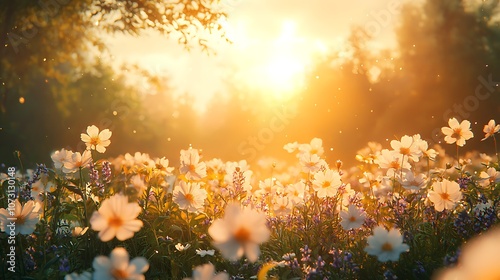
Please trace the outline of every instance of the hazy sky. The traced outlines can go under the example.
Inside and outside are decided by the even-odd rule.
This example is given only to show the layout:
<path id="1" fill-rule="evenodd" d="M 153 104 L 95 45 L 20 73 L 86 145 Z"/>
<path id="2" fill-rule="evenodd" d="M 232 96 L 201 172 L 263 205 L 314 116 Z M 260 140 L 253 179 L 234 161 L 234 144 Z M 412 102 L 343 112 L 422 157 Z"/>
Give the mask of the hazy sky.
<path id="1" fill-rule="evenodd" d="M 406 0 L 352 0 L 348 1 L 328 0 L 222 0 L 222 5 L 229 10 L 227 29 L 233 44 L 220 44 L 215 47 L 218 54 L 214 56 L 208 56 L 197 49 L 188 52 L 174 40 L 155 34 L 144 35 L 139 38 L 121 35 L 109 38 L 108 44 L 116 62 L 136 63 L 155 73 L 167 75 L 172 78 L 172 86 L 179 92 L 188 92 L 194 95 L 201 106 L 216 92 L 224 92 L 224 79 L 230 76 L 242 77 L 241 82 L 272 91 L 288 90 L 282 87 L 289 86 L 298 80 L 298 76 L 307 70 L 307 66 L 313 56 L 318 55 L 330 48 L 339 48 L 353 25 L 360 25 L 375 37 L 376 44 L 385 45 L 393 43 L 393 24 L 397 22 L 400 4 Z"/>

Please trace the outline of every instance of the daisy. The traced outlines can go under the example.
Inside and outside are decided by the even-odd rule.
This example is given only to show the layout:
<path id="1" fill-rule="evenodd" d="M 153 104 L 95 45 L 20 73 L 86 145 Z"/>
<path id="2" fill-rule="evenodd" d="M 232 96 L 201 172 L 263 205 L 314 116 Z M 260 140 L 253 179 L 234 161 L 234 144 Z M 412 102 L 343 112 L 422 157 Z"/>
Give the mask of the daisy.
<path id="1" fill-rule="evenodd" d="M 324 151 L 324 149 L 322 146 L 322 139 L 318 138 L 313 138 L 310 143 L 311 144 L 302 144 L 298 146 L 298 149 L 301 154 L 311 154 L 311 155 L 315 154 L 319 156 L 323 155 Z"/>
<path id="2" fill-rule="evenodd" d="M 215 274 L 215 268 L 213 264 L 210 263 L 199 266 L 198 266 L 194 268 L 192 278 L 185 278 L 182 280 L 229 280 L 229 276 L 226 272 L 222 272 L 217 274 Z"/>
<path id="3" fill-rule="evenodd" d="M 426 176 L 423 174 L 419 174 L 415 176 L 414 172 L 409 171 L 404 173 L 403 179 L 399 179 L 399 180 L 401 184 L 404 188 L 409 190 L 416 191 L 424 187 L 425 187 L 426 183 L 427 183 Z"/>
<path id="4" fill-rule="evenodd" d="M 420 134 L 417 134 L 413 136 L 414 144 L 417 146 L 424 156 L 428 158 L 433 161 L 435 160 L 438 154 L 438 153 L 436 150 L 428 148 L 428 142 L 422 139 L 421 138 Z"/>
<path id="5" fill-rule="evenodd" d="M 72 151 L 68 151 L 64 149 L 59 150 L 61 151 L 54 151 L 56 152 L 52 153 L 51 158 L 52 159 L 54 163 L 54 167 L 57 169 L 61 169 L 64 165 L 66 161 L 68 161 L 73 153 Z"/>
<path id="6" fill-rule="evenodd" d="M 94 212 L 90 220 L 92 230 L 99 231 L 98 237 L 104 242 L 109 241 L 115 237 L 121 241 L 131 238 L 134 234 L 142 228 L 143 222 L 137 219 L 137 217 L 142 210 L 138 203 L 128 203 L 128 197 L 120 194 L 116 194 L 111 197 L 103 201 L 99 210 Z"/>
<path id="7" fill-rule="evenodd" d="M 277 216 L 284 216 L 290 214 L 292 210 L 293 204 L 289 201 L 288 197 L 278 197 L 273 200 L 273 205 L 274 215 Z"/>
<path id="8" fill-rule="evenodd" d="M 64 163 L 63 170 L 64 173 L 73 173 L 77 172 L 80 168 L 84 168 L 88 166 L 92 159 L 91 154 L 89 150 L 86 150 L 81 154 L 78 152 L 73 153 L 69 159 Z"/>
<path id="9" fill-rule="evenodd" d="M 180 159 L 181 165 L 179 169 L 180 173 L 185 175 L 186 180 L 199 180 L 207 176 L 206 168 L 206 164 L 204 162 L 200 162 L 200 156 L 197 149 L 190 149 L 186 150 L 181 150 L 181 154 Z"/>
<path id="10" fill-rule="evenodd" d="M 274 195 L 283 191 L 283 187 L 281 183 L 274 178 L 268 178 L 263 181 L 259 181 L 259 188 L 255 193 L 256 196 L 262 196 L 266 195 L 270 196 Z"/>
<path id="11" fill-rule="evenodd" d="M 415 162 L 419 162 L 419 158 L 422 154 L 422 152 L 417 145 L 414 144 L 414 138 L 410 136 L 406 135 L 404 135 L 401 139 L 401 141 L 393 140 L 392 140 L 390 144 L 394 151 L 405 157 L 407 157 Z"/>
<path id="12" fill-rule="evenodd" d="M 155 166 L 162 176 L 171 176 L 173 171 L 176 168 L 172 167 L 168 167 L 169 165 L 169 160 L 164 157 L 163 157 L 155 160 Z"/>
<path id="13" fill-rule="evenodd" d="M 388 232 L 383 226 L 377 226 L 373 231 L 373 235 L 368 237 L 367 240 L 368 246 L 364 249 L 368 254 L 376 256 L 378 260 L 382 262 L 391 261 L 398 261 L 401 253 L 409 250 L 409 246 L 403 242 L 403 238 L 398 229 L 392 229 Z"/>
<path id="14" fill-rule="evenodd" d="M 299 156 L 300 163 L 304 172 L 309 173 L 313 173 L 319 170 L 321 166 L 321 161 L 320 157 L 316 154 L 314 154 L 304 153 Z"/>
<path id="15" fill-rule="evenodd" d="M 449 127 L 442 127 L 441 130 L 445 136 L 444 140 L 449 144 L 455 143 L 459 146 L 465 146 L 465 141 L 470 139 L 474 136 L 470 128 L 471 123 L 467 120 L 463 120 L 460 124 L 456 118 L 450 118 L 448 122 Z"/>
<path id="16" fill-rule="evenodd" d="M 332 197 L 336 195 L 338 189 L 342 184 L 340 176 L 338 172 L 333 170 L 327 169 L 328 170 L 318 172 L 314 175 L 313 184 L 313 189 L 317 192 L 317 196 L 320 198 L 328 197 Z"/>
<path id="17" fill-rule="evenodd" d="M 294 184 L 290 184 L 286 187 L 284 191 L 286 195 L 290 200 L 293 205 L 299 205 L 303 204 L 305 200 L 304 195 L 306 195 L 307 196 L 309 192 L 307 190 L 307 184 L 302 180 Z"/>
<path id="18" fill-rule="evenodd" d="M 392 177 L 398 174 L 401 170 L 405 171 L 410 169 L 412 167 L 408 161 L 408 157 L 405 157 L 396 151 L 384 149 L 376 158 L 375 161 L 379 166 L 379 167 L 383 169 L 387 169 L 386 174 L 387 176 Z"/>
<path id="19" fill-rule="evenodd" d="M 430 201 L 434 203 L 435 210 L 440 212 L 446 209 L 450 210 L 454 208 L 456 203 L 462 198 L 462 193 L 461 193 L 459 184 L 456 182 L 449 181 L 445 179 L 441 182 L 436 182 L 432 185 L 433 189 L 429 191 L 428 196 Z"/>
<path id="20" fill-rule="evenodd" d="M 225 210 L 225 214 L 223 219 L 215 220 L 208 230 L 209 235 L 212 237 L 214 246 L 221 252 L 223 257 L 231 261 L 236 261 L 244 255 L 246 256 L 249 261 L 253 263 L 259 258 L 260 252 L 259 244 L 267 241 L 270 237 L 270 231 L 267 227 L 266 218 L 265 214 L 249 208 L 241 208 L 239 204 L 228 204 Z"/>
<path id="21" fill-rule="evenodd" d="M 350 204 L 352 205 L 349 205 L 347 211 L 341 211 L 340 214 L 341 219 L 342 217 L 341 226 L 346 230 L 348 230 L 360 228 L 364 223 L 366 218 L 366 213 L 354 205 Z"/>
<path id="22" fill-rule="evenodd" d="M 490 185 L 493 185 L 500 182 L 500 172 L 495 169 L 494 167 L 489 167 L 486 172 L 484 171 L 481 172 L 479 176 L 480 178 L 479 184 L 483 187 L 486 187 Z"/>
<path id="23" fill-rule="evenodd" d="M 483 141 L 492 136 L 496 133 L 500 131 L 500 124 L 498 125 L 496 125 L 495 120 L 491 119 L 488 123 L 488 124 L 484 126 L 483 132 L 485 133 L 485 137 L 480 141 Z"/>
<path id="24" fill-rule="evenodd" d="M 111 137 L 112 133 L 109 129 L 105 129 L 100 132 L 98 128 L 94 125 L 87 127 L 87 134 L 83 133 L 81 135 L 81 139 L 86 145 L 88 150 L 89 149 L 95 150 L 100 153 L 105 153 L 106 149 L 110 144 L 109 138 Z"/>
<path id="25" fill-rule="evenodd" d="M 188 210 L 186 211 L 190 212 L 198 212 L 203 210 L 205 200 L 207 197 L 207 191 L 201 188 L 199 183 L 180 181 L 179 185 L 174 188 L 173 197 L 173 201 L 178 204 L 180 209 Z"/>
<path id="26" fill-rule="evenodd" d="M 117 247 L 111 253 L 109 258 L 106 256 L 98 256 L 93 259 L 94 279 L 112 280 L 144 280 L 146 277 L 142 274 L 149 269 L 149 262 L 143 257 L 136 257 L 129 262 L 129 255 L 125 248 Z"/>
<path id="27" fill-rule="evenodd" d="M 33 233 L 39 220 L 39 211 L 41 207 L 39 203 L 34 201 L 29 201 L 23 205 L 16 198 L 15 203 L 14 212 L 11 208 L 7 209 L 4 208 L 0 209 L 0 230 L 4 232 L 11 231 L 13 228 L 9 226 L 15 224 L 15 235 L 20 234 L 27 235 Z"/>

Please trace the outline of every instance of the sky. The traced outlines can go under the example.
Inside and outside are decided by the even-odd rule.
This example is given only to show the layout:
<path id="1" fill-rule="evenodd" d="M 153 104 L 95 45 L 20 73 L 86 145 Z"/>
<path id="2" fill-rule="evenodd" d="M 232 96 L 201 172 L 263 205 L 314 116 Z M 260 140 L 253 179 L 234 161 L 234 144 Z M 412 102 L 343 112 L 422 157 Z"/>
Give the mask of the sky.
<path id="1" fill-rule="evenodd" d="M 266 89 L 278 98 L 285 96 L 300 87 L 301 78 L 311 64 L 314 57 L 319 57 L 333 49 L 341 49 L 353 25 L 359 25 L 374 37 L 373 44 L 374 48 L 391 46 L 395 45 L 393 32 L 401 4 L 409 0 L 353 0 L 347 1 L 328 0 L 221 0 L 221 4 L 230 14 L 224 25 L 232 44 L 213 42 L 216 55 L 208 55 L 195 47 L 189 52 L 175 41 L 157 33 L 148 33 L 138 37 L 126 35 L 116 35 L 106 38 L 114 63 L 135 63 L 156 74 L 168 76 L 176 93 L 188 93 L 195 97 L 196 107 L 202 110 L 207 101 L 217 92 L 223 93 L 227 91 L 225 81 L 231 79 L 255 89 Z"/>

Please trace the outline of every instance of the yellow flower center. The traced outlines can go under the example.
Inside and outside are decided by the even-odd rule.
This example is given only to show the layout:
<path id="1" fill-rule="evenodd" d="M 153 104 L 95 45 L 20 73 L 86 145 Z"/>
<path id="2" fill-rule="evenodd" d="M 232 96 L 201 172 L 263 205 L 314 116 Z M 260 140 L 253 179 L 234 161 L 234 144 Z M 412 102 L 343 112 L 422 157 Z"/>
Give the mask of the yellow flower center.
<path id="1" fill-rule="evenodd" d="M 25 221 L 25 217 L 21 215 L 19 215 L 14 218 L 16 218 L 15 223 L 18 225 L 24 225 Z"/>
<path id="2" fill-rule="evenodd" d="M 352 215 L 349 219 L 350 222 L 355 222 L 356 220 L 357 219 L 353 216 Z"/>
<path id="3" fill-rule="evenodd" d="M 113 275 L 113 279 L 121 280 L 122 279 L 127 279 L 129 275 L 128 274 L 125 270 L 118 269 L 114 269 L 111 272 L 112 277 Z"/>
<path id="4" fill-rule="evenodd" d="M 323 182 L 322 186 L 323 188 L 327 188 L 331 186 L 331 183 L 328 181 L 324 181 L 326 182 Z"/>
<path id="5" fill-rule="evenodd" d="M 234 236 L 235 240 L 236 240 L 240 243 L 245 243 L 249 241 L 251 236 L 250 232 L 245 228 L 244 227 L 240 227 L 235 233 Z"/>
<path id="6" fill-rule="evenodd" d="M 189 193 L 185 195 L 185 199 L 190 203 L 193 203 L 194 199 L 194 196 L 190 193 Z"/>
<path id="7" fill-rule="evenodd" d="M 400 149 L 400 153 L 403 155 L 409 155 L 410 153 L 410 148 L 405 147 L 401 147 Z"/>
<path id="8" fill-rule="evenodd" d="M 383 244 L 381 248 L 382 251 L 385 252 L 389 252 L 393 250 L 393 246 L 389 243 L 387 242 Z"/>
<path id="9" fill-rule="evenodd" d="M 110 218 L 109 217 L 108 224 L 111 227 L 117 228 L 122 226 L 123 225 L 123 221 L 120 217 L 114 216 Z"/>
<path id="10" fill-rule="evenodd" d="M 441 193 L 440 195 L 443 200 L 449 200 L 450 196 L 448 193 Z"/>
<path id="11" fill-rule="evenodd" d="M 97 136 L 93 137 L 90 138 L 90 143 L 92 146 L 96 146 L 100 144 L 101 142 L 99 137 Z"/>
<path id="12" fill-rule="evenodd" d="M 462 133 L 462 129 L 461 128 L 458 128 L 454 129 L 452 134 L 451 137 L 452 138 L 459 139 L 461 137 Z"/>

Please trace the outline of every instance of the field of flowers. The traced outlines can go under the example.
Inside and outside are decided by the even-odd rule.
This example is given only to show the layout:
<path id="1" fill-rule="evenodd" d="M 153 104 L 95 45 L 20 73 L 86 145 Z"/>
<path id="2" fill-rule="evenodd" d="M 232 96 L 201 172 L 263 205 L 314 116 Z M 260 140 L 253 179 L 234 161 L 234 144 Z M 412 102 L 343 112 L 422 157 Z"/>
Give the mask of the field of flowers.
<path id="1" fill-rule="evenodd" d="M 194 148 L 180 151 L 180 166 L 171 166 L 174 156 L 155 158 L 139 152 L 110 159 L 104 155 L 111 142 L 112 132 L 92 125 L 80 137 L 88 149 L 81 153 L 61 149 L 52 154 L 53 163 L 24 170 L 21 163 L 16 167 L 6 167 L 2 176 L 2 193 L 0 204 L 1 276 L 11 279 L 319 279 L 500 279 L 500 267 L 497 253 L 500 249 L 500 231 L 494 228 L 498 221 L 500 177 L 498 156 L 464 151 L 465 142 L 481 138 L 496 147 L 495 135 L 500 129 L 493 119 L 484 126 L 483 137 L 474 136 L 468 120 L 460 122 L 452 117 L 442 130 L 445 144 L 456 146 L 456 154 L 447 155 L 440 145 L 431 146 L 417 134 L 390 141 L 390 148 L 371 142 L 355 156 L 360 164 L 349 169 L 340 162 L 325 157 L 321 139 L 315 138 L 309 143 L 287 143 L 283 149 L 296 155 L 296 163 L 291 165 L 272 160 L 262 160 L 252 167 L 245 161 L 233 162 L 203 158 L 202 151 Z"/>

